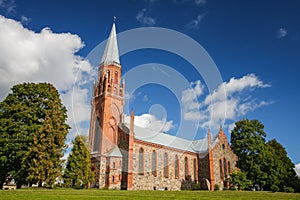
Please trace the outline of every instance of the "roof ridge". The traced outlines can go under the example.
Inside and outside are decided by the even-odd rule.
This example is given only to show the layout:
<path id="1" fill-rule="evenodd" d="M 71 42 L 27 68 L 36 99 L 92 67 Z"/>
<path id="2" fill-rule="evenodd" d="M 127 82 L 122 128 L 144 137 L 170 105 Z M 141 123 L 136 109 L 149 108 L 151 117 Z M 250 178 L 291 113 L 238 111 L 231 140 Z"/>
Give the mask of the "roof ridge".
<path id="1" fill-rule="evenodd" d="M 159 144 L 165 146 L 193 152 L 202 152 L 207 151 L 207 138 L 200 139 L 196 140 L 190 140 L 180 137 L 163 132 L 159 131 L 160 132 L 154 132 L 149 129 L 134 125 L 134 134 L 135 138 L 139 140 L 156 144 Z M 130 125 L 127 123 L 122 123 L 127 127 Z"/>

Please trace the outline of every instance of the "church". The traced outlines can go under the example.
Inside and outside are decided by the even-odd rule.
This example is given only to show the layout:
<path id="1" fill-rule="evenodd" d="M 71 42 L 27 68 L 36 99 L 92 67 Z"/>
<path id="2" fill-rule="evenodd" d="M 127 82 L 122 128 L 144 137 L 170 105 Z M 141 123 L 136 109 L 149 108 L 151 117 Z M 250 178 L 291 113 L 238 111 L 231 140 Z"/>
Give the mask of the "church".
<path id="1" fill-rule="evenodd" d="M 190 184 L 200 183 L 201 189 L 209 189 L 213 190 L 216 185 L 220 188 L 228 187 L 226 179 L 235 167 L 237 156 L 232 152 L 226 136 L 221 126 L 218 133 L 214 136 L 208 131 L 207 136 L 202 139 L 192 141 L 161 132 L 152 133 L 154 132 L 148 129 L 134 125 L 134 111 L 131 112 L 129 124 L 125 122 L 123 110 L 125 93 L 125 83 L 121 81 L 122 73 L 122 66 L 119 59 L 119 55 L 116 31 L 116 26 L 114 22 L 101 60 L 98 69 L 98 77 L 93 86 L 91 104 L 92 104 L 89 137 L 89 144 L 92 152 L 91 155 L 92 169 L 95 173 L 95 180 L 91 186 L 97 188 L 119 189 L 130 190 L 182 190 Z"/>

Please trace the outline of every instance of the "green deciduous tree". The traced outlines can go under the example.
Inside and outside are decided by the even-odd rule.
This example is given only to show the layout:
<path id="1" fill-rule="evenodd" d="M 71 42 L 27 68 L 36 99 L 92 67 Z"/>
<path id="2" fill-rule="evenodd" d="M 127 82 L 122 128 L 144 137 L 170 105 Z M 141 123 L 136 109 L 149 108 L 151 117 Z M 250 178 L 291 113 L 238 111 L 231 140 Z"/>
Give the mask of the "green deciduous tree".
<path id="1" fill-rule="evenodd" d="M 82 187 L 87 187 L 89 183 L 93 181 L 93 173 L 91 170 L 91 159 L 90 152 L 87 146 L 87 137 L 83 136 L 76 136 L 74 140 L 73 141 L 73 147 L 68 158 L 67 164 L 63 176 L 66 186 L 69 186 L 77 188 Z"/>
<path id="2" fill-rule="evenodd" d="M 259 185 L 260 189 L 264 187 L 266 183 L 266 179 L 268 175 L 262 168 L 265 161 L 265 158 L 262 153 L 265 151 L 265 140 L 266 134 L 264 131 L 264 125 L 257 120 L 251 120 L 245 119 L 236 123 L 234 128 L 231 133 L 231 142 L 232 148 L 234 152 L 238 157 L 237 167 L 243 171 L 247 172 L 247 178 L 251 180 L 255 185 Z"/>
<path id="3" fill-rule="evenodd" d="M 4 150 L 0 150 L 1 159 L 6 160 L 6 164 L 2 167 L 6 169 L 6 173 L 12 174 L 16 181 L 18 186 L 25 183 L 34 183 L 38 182 L 40 187 L 43 182 L 50 185 L 54 183 L 55 179 L 59 174 L 61 170 L 61 162 L 60 158 L 63 156 L 63 152 L 65 148 L 65 140 L 69 127 L 66 123 L 67 116 L 66 109 L 62 104 L 58 92 L 54 86 L 48 83 L 25 83 L 13 86 L 12 91 L 0 105 L 0 143 L 6 143 Z"/>
<path id="4" fill-rule="evenodd" d="M 258 121 L 245 119 L 240 121 L 235 124 L 235 127 L 231 134 L 231 143 L 233 151 L 238 157 L 237 167 L 239 168 L 247 174 L 247 178 L 252 181 L 253 184 L 261 189 L 277 191 L 277 189 L 283 191 L 284 187 L 293 187 L 297 181 L 296 178 L 296 174 L 294 170 L 294 165 L 288 157 L 286 151 L 283 146 L 274 139 L 267 142 L 265 141 L 266 134 L 264 131 L 264 125 Z"/>
<path id="5" fill-rule="evenodd" d="M 296 178 L 296 173 L 294 170 L 294 165 L 290 159 L 287 155 L 287 153 L 284 147 L 274 139 L 271 140 L 266 143 L 268 144 L 266 144 L 269 150 L 269 159 L 268 166 L 267 170 L 268 170 L 269 177 L 268 182 L 269 180 L 268 186 L 270 187 L 273 185 L 277 185 L 280 189 L 282 192 L 285 187 L 289 187 L 292 186 Z"/>

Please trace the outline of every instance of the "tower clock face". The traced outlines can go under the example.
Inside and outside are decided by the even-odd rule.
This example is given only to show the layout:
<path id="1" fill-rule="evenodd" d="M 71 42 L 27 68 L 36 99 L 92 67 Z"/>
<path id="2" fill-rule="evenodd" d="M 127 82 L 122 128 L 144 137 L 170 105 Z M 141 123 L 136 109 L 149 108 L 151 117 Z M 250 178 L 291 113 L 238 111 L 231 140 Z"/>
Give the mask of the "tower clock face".
<path id="1" fill-rule="evenodd" d="M 112 127 L 113 126 L 115 125 L 115 120 L 112 118 L 110 120 L 109 118 L 109 123 Z"/>

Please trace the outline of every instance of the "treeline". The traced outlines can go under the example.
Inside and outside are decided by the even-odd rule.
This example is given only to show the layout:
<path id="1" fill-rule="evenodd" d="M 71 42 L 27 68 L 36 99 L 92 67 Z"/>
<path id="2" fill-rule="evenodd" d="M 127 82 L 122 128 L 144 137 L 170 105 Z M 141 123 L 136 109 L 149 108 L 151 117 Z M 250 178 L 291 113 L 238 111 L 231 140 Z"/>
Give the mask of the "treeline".
<path id="1" fill-rule="evenodd" d="M 266 140 L 266 135 L 263 124 L 257 120 L 251 120 L 245 119 L 236 123 L 234 128 L 231 133 L 231 148 L 238 157 L 237 166 L 239 170 L 233 173 L 228 180 L 231 184 L 235 185 L 240 189 L 267 190 L 277 192 L 277 191 L 294 192 L 300 192 L 300 181 L 296 174 L 295 169 L 294 171 L 295 166 L 289 158 L 285 149 L 275 138 L 269 141 Z"/>
<path id="2" fill-rule="evenodd" d="M 78 159 L 81 161 L 74 161 L 74 156 L 70 156 L 73 160 L 68 161 L 67 170 L 68 174 L 63 174 L 64 168 L 64 162 L 62 158 L 67 147 L 65 142 L 68 131 L 70 128 L 66 122 L 67 118 L 67 111 L 61 102 L 59 94 L 56 88 L 52 85 L 48 83 L 23 83 L 12 87 L 12 91 L 0 104 L 0 189 L 7 180 L 7 177 L 13 177 L 19 189 L 23 185 L 38 184 L 39 187 L 46 186 L 52 187 L 58 180 L 67 179 L 63 182 L 70 184 L 68 186 L 78 185 L 78 183 L 71 179 L 81 179 L 80 185 L 87 185 L 86 178 L 80 177 L 92 172 L 88 168 L 90 165 L 90 154 L 84 143 L 84 138 L 78 136 L 74 141 L 74 149 L 79 148 Z M 81 168 L 82 171 L 86 170 L 88 172 L 71 174 L 74 165 Z M 78 162 L 84 162 L 87 168 L 82 168 L 83 164 Z M 90 182 L 92 176 L 89 174 L 88 179 Z"/>

